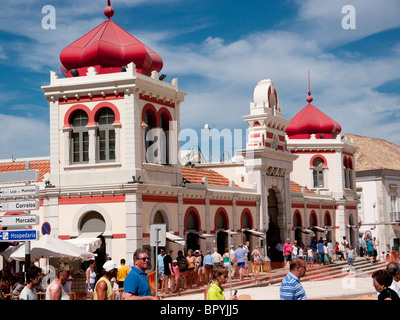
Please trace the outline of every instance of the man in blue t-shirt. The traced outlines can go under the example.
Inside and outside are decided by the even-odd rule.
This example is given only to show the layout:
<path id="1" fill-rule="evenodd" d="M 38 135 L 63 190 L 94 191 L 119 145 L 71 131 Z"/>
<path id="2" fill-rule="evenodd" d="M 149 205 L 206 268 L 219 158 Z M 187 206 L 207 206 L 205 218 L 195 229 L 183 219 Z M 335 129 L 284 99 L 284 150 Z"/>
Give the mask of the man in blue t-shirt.
<path id="1" fill-rule="evenodd" d="M 248 250 L 244 249 L 242 244 L 240 244 L 238 248 L 238 249 L 235 250 L 234 257 L 236 260 L 237 264 L 239 268 L 239 274 L 240 280 L 243 280 L 245 268 L 245 258 L 248 252 Z"/>
<path id="2" fill-rule="evenodd" d="M 323 241 L 320 239 L 318 242 L 317 246 L 318 260 L 319 264 L 324 264 L 324 248 L 323 248 L 324 246 Z"/>
<path id="3" fill-rule="evenodd" d="M 124 288 L 124 300 L 158 300 L 158 298 L 152 296 L 151 289 L 148 280 L 147 275 L 145 272 L 148 267 L 149 263 L 149 259 L 148 255 L 146 251 L 142 249 L 137 249 L 134 254 L 134 265 L 132 269 L 125 279 Z"/>

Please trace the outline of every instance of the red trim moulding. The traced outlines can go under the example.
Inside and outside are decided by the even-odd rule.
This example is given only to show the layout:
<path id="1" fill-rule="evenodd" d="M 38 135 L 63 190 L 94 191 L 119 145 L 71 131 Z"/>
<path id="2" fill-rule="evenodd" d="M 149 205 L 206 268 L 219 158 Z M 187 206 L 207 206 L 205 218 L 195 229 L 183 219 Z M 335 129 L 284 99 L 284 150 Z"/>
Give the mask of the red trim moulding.
<path id="1" fill-rule="evenodd" d="M 299 153 L 322 153 L 326 154 L 331 153 L 335 153 L 335 151 L 329 151 L 331 150 L 325 151 L 320 150 L 322 149 L 316 149 L 314 150 L 296 150 L 298 151 L 291 150 L 290 152 L 294 154 Z"/>
<path id="2" fill-rule="evenodd" d="M 233 201 L 231 200 L 210 200 L 210 205 L 227 206 L 231 206 L 233 205 Z"/>
<path id="3" fill-rule="evenodd" d="M 59 205 L 76 204 L 84 204 L 105 203 L 125 202 L 125 195 L 118 195 L 114 196 L 110 195 L 111 196 L 95 196 L 79 197 L 63 198 L 59 198 Z"/>
<path id="4" fill-rule="evenodd" d="M 112 237 L 113 239 L 126 238 L 126 234 L 113 234 Z"/>
<path id="5" fill-rule="evenodd" d="M 154 103 L 168 107 L 174 108 L 175 106 L 175 104 L 170 102 L 165 101 L 161 99 L 153 98 L 155 97 L 150 97 L 147 95 L 139 94 L 139 99 L 149 102 Z"/>
<path id="6" fill-rule="evenodd" d="M 205 205 L 205 199 L 197 199 L 187 198 L 183 198 L 183 204 L 196 205 Z"/>
<path id="7" fill-rule="evenodd" d="M 304 209 L 304 204 L 296 204 L 292 203 L 291 206 L 293 208 L 299 208 Z"/>
<path id="8" fill-rule="evenodd" d="M 168 196 L 150 195 L 142 195 L 142 201 L 145 202 L 155 202 L 174 203 L 178 203 L 178 197 L 174 196 Z"/>
<path id="9" fill-rule="evenodd" d="M 255 207 L 257 206 L 256 202 L 246 201 L 236 201 L 236 205 L 238 206 L 247 207 Z"/>
<path id="10" fill-rule="evenodd" d="M 91 97 L 87 96 L 83 96 L 78 99 L 79 98 L 73 97 L 67 97 L 67 101 L 63 98 L 59 98 L 59 104 L 79 103 L 85 102 L 96 101 L 103 101 L 108 100 L 123 99 L 124 97 L 124 93 L 118 93 L 118 96 L 113 93 L 109 94 L 104 95 L 106 96 L 100 95 L 96 95 Z"/>

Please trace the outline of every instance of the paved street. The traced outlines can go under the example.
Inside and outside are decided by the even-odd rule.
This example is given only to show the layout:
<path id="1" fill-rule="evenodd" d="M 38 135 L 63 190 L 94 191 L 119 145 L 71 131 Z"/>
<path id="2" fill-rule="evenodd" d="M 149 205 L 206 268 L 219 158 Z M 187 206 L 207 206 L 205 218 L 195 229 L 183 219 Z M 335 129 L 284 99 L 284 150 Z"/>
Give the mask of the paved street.
<path id="1" fill-rule="evenodd" d="M 372 284 L 372 277 L 357 277 L 352 274 L 350 274 L 343 278 L 321 281 L 307 281 L 302 283 L 307 295 L 308 299 L 376 299 L 376 292 Z M 243 294 L 250 295 L 253 300 L 279 300 L 279 290 L 280 284 L 273 284 L 273 285 L 257 287 L 238 289 L 238 296 Z M 204 300 L 204 293 L 194 293 L 196 294 L 191 294 L 166 298 L 164 300 Z M 229 285 L 226 290 L 226 297 L 231 296 L 229 295 Z"/>

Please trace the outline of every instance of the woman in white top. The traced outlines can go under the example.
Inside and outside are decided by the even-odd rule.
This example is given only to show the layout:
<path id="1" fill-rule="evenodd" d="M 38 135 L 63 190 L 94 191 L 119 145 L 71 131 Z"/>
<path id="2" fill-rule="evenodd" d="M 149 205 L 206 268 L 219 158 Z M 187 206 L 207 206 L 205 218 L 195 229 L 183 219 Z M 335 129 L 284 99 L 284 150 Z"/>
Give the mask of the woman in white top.
<path id="1" fill-rule="evenodd" d="M 295 240 L 293 245 L 291 249 L 292 257 L 292 259 L 294 259 L 298 258 L 298 252 L 297 241 Z"/>
<path id="2" fill-rule="evenodd" d="M 326 241 L 323 247 L 324 253 L 324 259 L 325 261 L 329 266 L 330 262 L 329 256 L 327 243 Z"/>
<path id="3" fill-rule="evenodd" d="M 95 267 L 95 262 L 94 260 L 90 260 L 89 262 L 89 266 L 86 271 L 86 279 L 85 288 L 86 292 L 91 291 L 93 291 L 96 281 L 96 273 L 94 269 Z"/>

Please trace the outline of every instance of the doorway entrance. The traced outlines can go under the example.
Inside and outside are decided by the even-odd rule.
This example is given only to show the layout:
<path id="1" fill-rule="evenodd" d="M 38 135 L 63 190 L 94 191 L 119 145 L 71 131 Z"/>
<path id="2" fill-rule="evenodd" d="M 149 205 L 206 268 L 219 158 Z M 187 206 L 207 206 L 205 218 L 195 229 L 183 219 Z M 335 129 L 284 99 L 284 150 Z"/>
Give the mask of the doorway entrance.
<path id="1" fill-rule="evenodd" d="M 272 262 L 283 262 L 283 257 L 282 252 L 277 250 L 276 246 L 281 242 L 281 237 L 280 233 L 281 233 L 278 221 L 279 210 L 278 205 L 278 201 L 275 190 L 269 188 L 268 195 L 268 209 L 269 221 L 267 235 L 267 249 L 269 253 Z"/>

